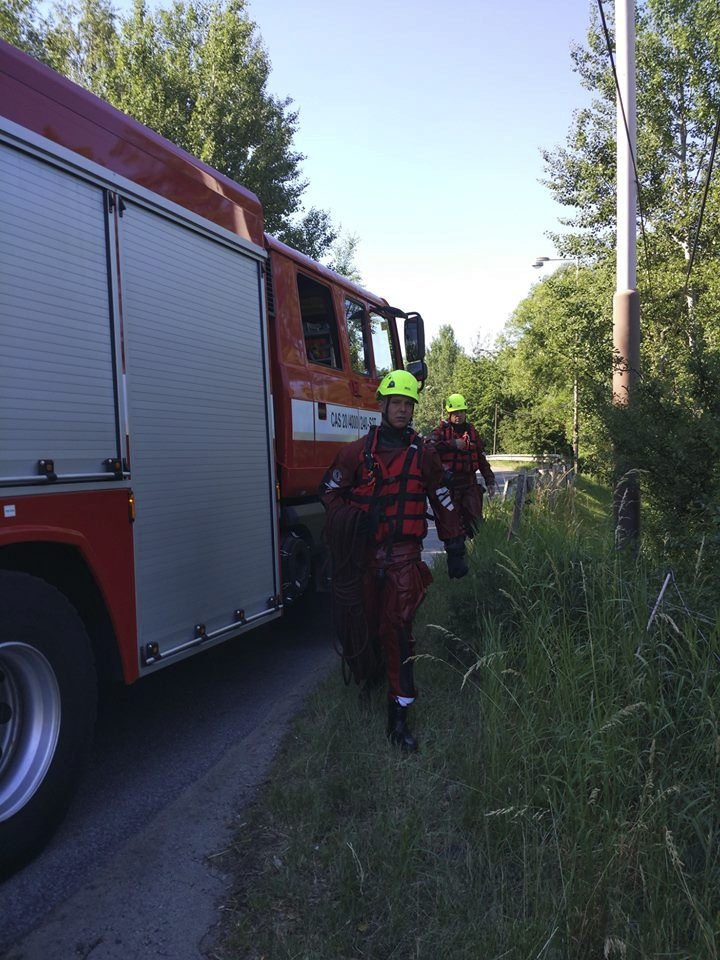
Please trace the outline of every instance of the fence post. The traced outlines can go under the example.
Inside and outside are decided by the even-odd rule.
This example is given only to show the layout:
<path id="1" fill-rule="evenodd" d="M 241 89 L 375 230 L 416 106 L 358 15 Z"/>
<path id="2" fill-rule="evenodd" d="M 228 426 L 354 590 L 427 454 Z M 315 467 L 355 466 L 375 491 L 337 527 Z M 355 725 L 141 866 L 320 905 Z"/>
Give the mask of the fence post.
<path id="1" fill-rule="evenodd" d="M 509 541 L 516 532 L 519 525 L 524 501 L 526 486 L 526 473 L 521 471 L 518 476 L 512 517 L 507 539 Z"/>

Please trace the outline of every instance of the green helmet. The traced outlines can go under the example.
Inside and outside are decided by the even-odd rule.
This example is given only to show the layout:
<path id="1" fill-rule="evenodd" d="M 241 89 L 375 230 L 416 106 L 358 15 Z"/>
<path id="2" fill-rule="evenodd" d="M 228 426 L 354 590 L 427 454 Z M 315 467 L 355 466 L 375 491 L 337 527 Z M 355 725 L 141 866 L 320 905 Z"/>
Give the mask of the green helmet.
<path id="1" fill-rule="evenodd" d="M 451 394 L 446 401 L 446 409 L 448 413 L 466 411 L 467 409 L 467 404 L 465 398 L 460 394 Z"/>
<path id="2" fill-rule="evenodd" d="M 417 403 L 419 398 L 418 381 L 414 375 L 404 370 L 395 370 L 385 375 L 379 384 L 376 395 L 378 400 L 385 397 L 398 396 L 409 398 Z"/>

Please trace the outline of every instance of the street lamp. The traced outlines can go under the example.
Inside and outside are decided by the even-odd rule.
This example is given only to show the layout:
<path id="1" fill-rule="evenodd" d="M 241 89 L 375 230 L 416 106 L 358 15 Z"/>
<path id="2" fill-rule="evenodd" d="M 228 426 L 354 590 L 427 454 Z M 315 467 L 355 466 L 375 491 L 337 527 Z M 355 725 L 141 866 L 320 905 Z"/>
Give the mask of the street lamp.
<path id="1" fill-rule="evenodd" d="M 579 260 L 576 258 L 552 258 L 544 256 L 538 256 L 532 266 L 534 268 L 539 269 L 545 266 L 549 262 L 557 262 L 574 263 L 575 267 L 575 275 L 578 276 L 579 268 Z"/>
<path id="2" fill-rule="evenodd" d="M 573 469 L 576 476 L 579 469 L 579 414 L 577 360 L 576 355 L 573 359 L 574 364 L 573 375 L 573 440 L 572 444 L 573 454 Z M 537 269 L 541 269 L 549 262 L 559 262 L 574 263 L 575 267 L 575 277 L 577 282 L 579 271 L 579 261 L 575 258 L 552 258 L 544 256 L 538 256 L 532 266 Z"/>

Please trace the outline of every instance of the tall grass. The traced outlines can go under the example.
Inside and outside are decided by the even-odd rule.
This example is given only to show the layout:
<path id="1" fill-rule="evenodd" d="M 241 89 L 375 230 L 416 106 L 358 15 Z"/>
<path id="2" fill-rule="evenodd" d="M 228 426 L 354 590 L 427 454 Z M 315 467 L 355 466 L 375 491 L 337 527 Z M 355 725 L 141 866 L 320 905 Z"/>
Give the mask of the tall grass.
<path id="1" fill-rule="evenodd" d="M 523 519 L 520 535 L 507 542 L 507 516 L 497 507 L 472 548 L 472 574 L 459 583 L 447 581 L 441 569 L 424 609 L 416 671 L 423 692 L 416 709 L 421 755 L 402 760 L 383 740 L 381 695 L 371 715 L 360 715 L 354 692 L 332 684 L 323 689 L 298 722 L 260 805 L 238 840 L 239 887 L 223 956 L 261 958 L 436 960 L 440 958 L 716 958 L 720 913 L 718 631 L 708 610 L 691 612 L 701 570 L 692 570 L 666 593 L 648 629 L 664 572 L 611 550 L 606 506 L 587 483 L 551 506 L 538 497 Z"/>

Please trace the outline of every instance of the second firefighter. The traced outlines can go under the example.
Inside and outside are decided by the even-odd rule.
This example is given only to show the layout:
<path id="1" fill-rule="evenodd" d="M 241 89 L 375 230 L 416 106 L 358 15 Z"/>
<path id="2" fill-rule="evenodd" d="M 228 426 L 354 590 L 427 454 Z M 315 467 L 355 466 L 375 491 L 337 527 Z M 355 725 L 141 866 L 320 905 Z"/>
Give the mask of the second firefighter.
<path id="1" fill-rule="evenodd" d="M 467 417 L 467 404 L 462 394 L 452 394 L 446 401 L 447 419 L 441 421 L 426 440 L 427 444 L 435 448 L 441 459 L 454 504 L 460 515 L 464 533 L 468 538 L 472 538 L 483 518 L 483 491 L 476 478 L 477 470 L 481 473 L 490 497 L 494 495 L 496 487 L 494 474 L 485 455 L 483 442 Z"/>

